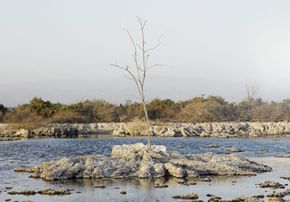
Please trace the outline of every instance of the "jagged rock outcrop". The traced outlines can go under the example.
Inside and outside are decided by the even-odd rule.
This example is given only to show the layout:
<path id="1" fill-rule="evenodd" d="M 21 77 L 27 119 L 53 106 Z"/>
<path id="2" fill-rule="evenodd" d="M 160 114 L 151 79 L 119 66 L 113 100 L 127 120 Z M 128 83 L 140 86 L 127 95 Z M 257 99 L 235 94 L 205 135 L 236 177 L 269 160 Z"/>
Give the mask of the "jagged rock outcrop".
<path id="1" fill-rule="evenodd" d="M 76 129 L 79 133 L 80 134 L 111 134 L 113 130 L 119 127 L 120 125 L 120 123 L 74 123 L 70 124 L 66 123 L 68 124 L 50 124 L 51 127 L 60 128 L 66 127 L 68 128 L 72 128 Z"/>
<path id="2" fill-rule="evenodd" d="M 195 178 L 210 175 L 224 176 L 243 175 L 254 175 L 257 173 L 271 171 L 271 168 L 267 166 L 242 157 L 238 157 L 234 155 L 222 156 L 215 156 L 210 153 L 201 154 L 183 155 L 176 152 L 168 152 L 165 146 L 159 145 L 153 145 L 151 150 L 148 150 L 147 146 L 141 143 L 129 145 L 119 145 L 113 146 L 111 156 L 109 157 L 97 155 L 91 156 L 82 156 L 70 158 L 63 158 L 57 161 L 47 162 L 31 168 L 19 168 L 14 171 L 21 172 L 30 172 L 32 178 L 41 178 L 45 180 L 57 180 L 76 179 L 117 178 L 124 178 L 128 177 L 149 178 L 168 177 L 185 178 Z"/>
<path id="3" fill-rule="evenodd" d="M 174 136 L 176 137 L 180 136 L 187 137 L 191 137 L 195 136 L 202 137 L 256 137 L 271 136 L 290 135 L 290 123 L 286 122 L 214 122 L 212 123 L 165 123 L 161 125 L 153 125 L 150 129 L 152 135 L 157 136 L 163 136 L 170 137 Z M 121 124 L 113 130 L 113 135 L 118 136 L 123 136 L 130 135 L 128 131 L 127 132 Z"/>
<path id="4" fill-rule="evenodd" d="M 33 129 L 15 129 L 7 127 L 4 127 L 0 128 L 0 141 L 9 140 L 18 140 L 24 138 L 34 138 L 49 137 L 53 137 L 57 138 L 58 137 L 65 138 L 70 137 L 74 137 L 78 136 L 78 130 L 72 127 L 65 126 L 59 127 L 50 126 L 46 127 L 42 127 Z"/>
<path id="5" fill-rule="evenodd" d="M 150 131 L 153 136 L 176 137 L 253 137 L 276 136 L 290 136 L 290 123 L 286 122 L 214 122 L 212 123 L 174 123 L 152 124 Z M 74 124 L 51 124 L 46 127 L 44 127 L 33 129 L 10 129 L 4 124 L 0 124 L 0 140 L 15 140 L 23 138 L 46 137 L 71 137 L 76 136 L 79 134 L 110 134 L 114 136 L 129 136 L 133 135 L 126 129 L 126 123 L 100 123 L 80 124 L 76 123 Z M 140 135 L 147 133 L 141 131 Z"/>
<path id="6" fill-rule="evenodd" d="M 117 123 L 98 123 L 82 124 L 77 123 L 73 124 L 50 124 L 45 127 L 41 127 L 32 129 L 25 129 L 21 128 L 17 129 L 18 128 L 9 127 L 9 124 L 0 124 L 0 141 L 19 140 L 25 138 L 35 138 L 48 137 L 61 138 L 76 137 L 80 134 L 111 134 L 113 130 L 120 125 Z"/>

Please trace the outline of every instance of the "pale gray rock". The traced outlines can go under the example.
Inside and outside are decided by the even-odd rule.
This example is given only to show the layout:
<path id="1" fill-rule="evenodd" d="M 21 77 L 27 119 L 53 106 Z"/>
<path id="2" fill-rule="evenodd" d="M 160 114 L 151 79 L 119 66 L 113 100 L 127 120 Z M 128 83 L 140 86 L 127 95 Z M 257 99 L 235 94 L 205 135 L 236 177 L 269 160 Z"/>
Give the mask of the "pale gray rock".
<path id="1" fill-rule="evenodd" d="M 150 129 L 153 136 L 170 137 L 191 137 L 195 136 L 202 137 L 254 137 L 277 136 L 290 136 L 290 122 L 213 122 L 211 123 L 163 123 L 158 125 L 153 123 Z M 72 137 L 84 134 L 110 134 L 114 136 L 124 136 L 131 135 L 127 129 L 126 131 L 126 123 L 93 123 L 83 124 L 76 123 L 72 124 L 51 124 L 46 127 L 42 127 L 30 130 L 24 129 L 14 130 L 16 129 L 9 129 L 8 124 L 0 124 L 0 140 L 17 140 L 23 138 L 55 137 Z M 139 135 L 146 135 L 144 132 Z"/>
<path id="2" fill-rule="evenodd" d="M 18 172 L 30 172 L 32 177 L 47 180 L 83 179 L 88 178 L 94 179 L 101 178 L 124 178 L 128 177 L 149 178 L 169 177 L 184 178 L 194 178 L 211 175 L 225 176 L 242 175 L 255 175 L 256 173 L 272 171 L 270 167 L 244 158 L 233 155 L 223 156 L 216 156 L 210 153 L 202 154 L 182 155 L 176 152 L 168 152 L 165 146 L 159 145 L 152 145 L 151 149 L 141 143 L 129 145 L 113 145 L 111 157 L 97 155 L 91 156 L 82 156 L 70 158 L 63 158 L 57 161 L 43 163 L 37 166 L 30 168 L 14 169 Z"/>
<path id="3" fill-rule="evenodd" d="M 213 122 L 211 123 L 164 123 L 161 125 L 153 125 L 150 129 L 154 136 L 179 137 L 177 136 L 189 137 L 193 136 L 208 137 L 253 137 L 276 136 L 285 136 L 290 134 L 290 123 L 286 122 Z M 122 129 L 122 124 L 116 124 L 113 130 L 112 134 L 115 136 L 123 136 L 130 135 L 126 130 Z"/>

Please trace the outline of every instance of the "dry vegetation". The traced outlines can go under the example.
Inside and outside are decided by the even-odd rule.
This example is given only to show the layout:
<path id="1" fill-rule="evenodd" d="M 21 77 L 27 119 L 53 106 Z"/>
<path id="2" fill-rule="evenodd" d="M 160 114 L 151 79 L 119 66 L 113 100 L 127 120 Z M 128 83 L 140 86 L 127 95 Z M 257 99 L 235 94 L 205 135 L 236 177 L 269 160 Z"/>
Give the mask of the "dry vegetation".
<path id="1" fill-rule="evenodd" d="M 133 136 L 138 136 L 145 133 L 147 126 L 145 122 L 139 119 L 134 119 L 133 121 L 129 122 L 124 126 L 127 131 Z"/>
<path id="2" fill-rule="evenodd" d="M 196 97 L 190 100 L 176 102 L 169 99 L 162 100 L 158 99 L 153 100 L 147 104 L 149 118 L 154 121 L 169 122 L 167 121 L 178 122 L 191 122 L 234 121 L 290 121 L 290 100 L 284 100 L 280 102 L 267 102 L 260 99 L 246 99 L 238 103 L 229 103 L 221 97 L 214 96 L 210 96 L 206 98 L 202 97 Z M 126 104 L 114 105 L 103 100 L 88 100 L 74 104 L 68 105 L 57 103 L 52 103 L 49 101 L 45 101 L 39 98 L 33 98 L 29 103 L 23 104 L 11 109 L 9 109 L 0 104 L 0 122 L 10 123 L 14 123 L 13 127 L 25 126 L 29 128 L 34 127 L 38 127 L 48 123 L 78 123 L 101 122 L 132 122 L 132 128 L 134 122 L 139 123 L 135 120 L 143 120 L 144 114 L 142 104 L 138 103 L 133 103 L 127 102 Z"/>

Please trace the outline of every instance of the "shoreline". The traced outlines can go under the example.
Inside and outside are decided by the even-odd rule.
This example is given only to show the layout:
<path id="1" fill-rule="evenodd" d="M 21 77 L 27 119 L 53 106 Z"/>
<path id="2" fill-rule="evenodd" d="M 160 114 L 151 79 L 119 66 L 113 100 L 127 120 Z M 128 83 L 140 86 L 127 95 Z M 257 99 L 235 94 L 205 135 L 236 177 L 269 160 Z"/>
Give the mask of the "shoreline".
<path id="1" fill-rule="evenodd" d="M 152 123 L 150 129 L 152 136 L 167 137 L 219 137 L 223 138 L 246 137 L 252 138 L 261 137 L 290 137 L 290 123 L 286 122 L 213 122 L 211 123 Z M 93 135 L 109 135 L 121 137 L 128 136 L 132 136 L 129 130 L 126 129 L 128 123 L 88 123 L 86 124 L 76 123 L 70 124 L 49 124 L 48 126 L 32 129 L 16 128 L 10 128 L 8 124 L 0 124 L 0 141 L 6 141 L 35 138 L 68 138 Z M 145 134 L 145 132 L 141 130 L 139 134 Z M 143 135 L 135 135 L 139 137 Z"/>
<path id="2" fill-rule="evenodd" d="M 47 140 L 45 139 L 50 140 L 48 139 L 55 140 L 60 139 L 67 140 L 72 139 L 70 140 L 79 139 L 96 139 L 94 138 L 103 139 L 109 139 L 113 138 L 118 139 L 127 138 L 142 139 L 147 140 L 147 136 L 115 136 L 111 134 L 79 134 L 78 136 L 66 137 L 48 137 L 42 136 L 44 137 L 35 136 L 37 137 L 23 138 L 19 138 L 6 140 L 0 139 L 0 143 L 3 142 L 9 142 L 28 141 Z M 184 140 L 193 138 L 194 139 L 219 139 L 217 140 L 233 139 L 242 140 L 240 139 L 259 140 L 267 140 L 267 139 L 271 140 L 290 139 L 290 134 L 289 136 L 281 135 L 270 135 L 272 136 L 256 137 L 243 136 L 231 137 L 219 136 L 215 137 L 211 136 L 209 137 L 189 136 L 191 137 L 173 136 L 153 136 L 151 137 L 163 139 L 170 138 L 184 139 Z"/>

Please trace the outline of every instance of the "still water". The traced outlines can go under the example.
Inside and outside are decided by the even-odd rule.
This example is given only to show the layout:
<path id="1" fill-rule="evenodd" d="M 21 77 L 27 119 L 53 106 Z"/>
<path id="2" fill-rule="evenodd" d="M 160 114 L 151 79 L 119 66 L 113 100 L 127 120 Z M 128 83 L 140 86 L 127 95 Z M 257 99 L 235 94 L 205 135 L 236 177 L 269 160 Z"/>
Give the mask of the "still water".
<path id="1" fill-rule="evenodd" d="M 146 143 L 146 138 L 125 138 L 103 137 L 101 138 L 56 139 L 50 139 L 28 140 L 8 142 L 0 142 L 0 201 L 7 199 L 13 199 L 10 201 L 21 201 L 25 200 L 38 201 L 122 201 L 177 201 L 171 197 L 177 194 L 185 194 L 193 192 L 198 193 L 201 199 L 206 200 L 206 193 L 215 194 L 223 197 L 223 199 L 230 199 L 234 197 L 245 195 L 266 194 L 272 191 L 268 189 L 260 189 L 254 184 L 269 180 L 275 180 L 285 184 L 288 182 L 279 178 L 282 176 L 290 176 L 290 159 L 284 158 L 282 159 L 273 157 L 287 154 L 290 150 L 290 139 L 284 138 L 253 139 L 241 138 L 228 139 L 214 138 L 162 138 L 152 137 L 152 143 L 165 145 L 169 151 L 174 150 L 184 154 L 210 152 L 220 155 L 225 155 L 228 147 L 236 147 L 245 151 L 236 154 L 256 159 L 273 167 L 273 172 L 258 175 L 254 177 L 224 178 L 214 178 L 212 182 L 199 182 L 193 186 L 186 186 L 178 184 L 174 179 L 170 179 L 165 182 L 170 187 L 162 189 L 154 189 L 154 180 L 140 180 L 136 179 L 126 180 L 108 180 L 104 181 L 96 180 L 75 180 L 64 182 L 47 182 L 37 179 L 29 179 L 27 173 L 16 173 L 12 170 L 17 167 L 29 167 L 47 161 L 55 160 L 65 156 L 67 157 L 96 154 L 110 155 L 112 146 L 118 144 L 128 144 L 140 142 Z M 18 191 L 30 189 L 37 190 L 44 188 L 63 189 L 73 189 L 72 194 L 68 196 L 44 196 L 40 195 L 28 196 L 10 196 L 4 191 L 6 186 L 12 186 L 14 190 Z M 93 187 L 98 184 L 106 185 L 106 189 L 97 189 Z M 206 148 L 207 144 L 217 144 L 220 148 Z M 127 191 L 126 195 L 119 194 L 122 190 Z"/>

